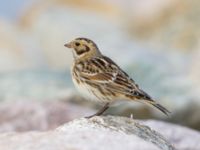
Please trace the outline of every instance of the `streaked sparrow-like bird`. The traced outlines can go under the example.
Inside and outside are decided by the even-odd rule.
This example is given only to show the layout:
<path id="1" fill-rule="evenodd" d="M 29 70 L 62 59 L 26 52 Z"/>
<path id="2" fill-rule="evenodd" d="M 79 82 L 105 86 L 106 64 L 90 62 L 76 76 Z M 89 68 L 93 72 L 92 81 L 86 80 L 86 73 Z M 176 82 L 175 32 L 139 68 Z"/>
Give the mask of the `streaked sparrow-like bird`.
<path id="1" fill-rule="evenodd" d="M 74 60 L 73 66 L 71 72 L 73 81 L 78 90 L 82 93 L 84 97 L 86 97 L 91 100 L 95 101 L 104 105 L 98 112 L 86 118 L 89 118 L 94 116 L 103 114 L 103 112 L 109 108 L 109 105 L 119 100 L 129 100 L 133 101 L 142 102 L 153 105 L 165 114 L 168 115 L 170 112 L 165 108 L 152 99 L 147 93 L 140 89 L 133 79 L 130 78 L 127 73 L 126 73 L 114 62 L 109 58 L 103 55 L 99 50 L 96 44 L 92 40 L 85 38 L 76 38 L 76 39 L 64 45 L 72 49 Z"/>

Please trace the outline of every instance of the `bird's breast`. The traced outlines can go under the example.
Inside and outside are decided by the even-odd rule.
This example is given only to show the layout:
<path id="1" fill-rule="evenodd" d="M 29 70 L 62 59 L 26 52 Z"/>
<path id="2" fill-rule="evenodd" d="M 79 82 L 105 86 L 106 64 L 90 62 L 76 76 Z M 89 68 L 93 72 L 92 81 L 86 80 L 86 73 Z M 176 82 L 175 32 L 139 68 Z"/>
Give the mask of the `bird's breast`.
<path id="1" fill-rule="evenodd" d="M 102 101 L 99 99 L 101 98 L 97 96 L 97 92 L 94 90 L 96 89 L 94 89 L 87 84 L 86 84 L 84 80 L 82 80 L 78 74 L 79 73 L 75 73 L 73 70 L 72 73 L 72 79 L 74 84 L 76 88 L 83 97 L 88 100 L 99 102 Z"/>

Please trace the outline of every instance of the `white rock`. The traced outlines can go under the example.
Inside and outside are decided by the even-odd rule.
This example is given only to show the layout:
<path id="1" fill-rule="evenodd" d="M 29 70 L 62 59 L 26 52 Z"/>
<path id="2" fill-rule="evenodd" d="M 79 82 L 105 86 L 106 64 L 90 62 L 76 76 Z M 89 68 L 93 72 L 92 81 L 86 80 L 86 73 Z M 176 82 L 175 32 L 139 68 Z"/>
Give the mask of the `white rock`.
<path id="1" fill-rule="evenodd" d="M 130 150 L 134 149 L 141 150 L 147 149 L 150 150 L 159 150 L 159 148 L 163 150 L 174 150 L 173 146 L 161 135 L 155 131 L 152 130 L 148 127 L 140 124 L 132 119 L 120 117 L 106 116 L 108 117 L 96 117 L 89 119 L 84 118 L 75 120 L 60 127 L 54 130 L 47 132 L 38 132 L 16 133 L 7 133 L 0 135 L 0 149 L 7 150 L 36 150 L 72 150 L 76 149 L 87 150 L 108 150 L 112 149 L 119 150 L 123 149 Z M 167 124 L 166 127 L 170 129 L 170 125 Z"/>

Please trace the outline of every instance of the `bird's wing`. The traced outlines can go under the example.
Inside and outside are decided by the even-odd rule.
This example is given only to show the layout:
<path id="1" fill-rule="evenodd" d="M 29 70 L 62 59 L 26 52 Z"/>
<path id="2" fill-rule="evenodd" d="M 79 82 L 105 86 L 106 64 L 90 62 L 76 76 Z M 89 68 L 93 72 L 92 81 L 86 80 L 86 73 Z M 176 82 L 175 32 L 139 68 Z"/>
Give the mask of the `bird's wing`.
<path id="1" fill-rule="evenodd" d="M 104 57 L 95 58 L 88 61 L 80 71 L 80 77 L 84 78 L 84 80 L 86 80 L 88 84 L 94 84 L 98 86 L 104 87 L 104 89 L 110 90 L 115 93 L 120 94 L 127 98 L 132 97 L 139 99 L 144 98 L 142 99 L 147 99 L 151 100 L 151 97 L 146 93 L 140 89 L 139 88 L 137 84 L 117 65 L 112 60 L 107 57 L 103 56 Z"/>

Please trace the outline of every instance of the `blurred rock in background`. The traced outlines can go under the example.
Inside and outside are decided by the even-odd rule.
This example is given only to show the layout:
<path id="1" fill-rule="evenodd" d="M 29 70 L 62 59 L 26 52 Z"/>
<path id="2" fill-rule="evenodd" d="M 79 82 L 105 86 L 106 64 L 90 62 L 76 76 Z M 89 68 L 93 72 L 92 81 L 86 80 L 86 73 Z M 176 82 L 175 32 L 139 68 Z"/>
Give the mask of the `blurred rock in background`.
<path id="1" fill-rule="evenodd" d="M 110 109 L 107 113 L 130 116 L 131 112 L 135 118 L 153 118 L 163 119 L 199 129 L 200 118 L 198 117 L 200 105 L 200 74 L 199 70 L 200 66 L 199 62 L 200 56 L 199 39 L 200 35 L 199 26 L 199 11 L 200 3 L 196 0 L 191 1 L 187 0 L 144 0 L 138 1 L 124 0 L 99 0 L 95 1 L 91 0 L 45 0 L 41 1 L 35 0 L 29 2 L 21 1 L 22 7 L 17 4 L 18 9 L 12 17 L 1 17 L 1 10 L 0 14 L 0 101 L 10 101 L 12 107 L 12 101 L 18 99 L 25 99 L 33 101 L 52 100 L 67 98 L 76 94 L 71 80 L 69 71 L 72 60 L 72 53 L 62 45 L 77 37 L 87 37 L 92 39 L 96 42 L 103 53 L 110 57 L 115 61 L 134 78 L 137 83 L 160 103 L 169 109 L 172 113 L 171 118 L 166 118 L 155 109 L 133 103 L 129 103 Z M 83 105 L 83 98 L 74 102 L 78 105 Z M 90 105 L 90 102 L 85 102 L 84 105 Z"/>
<path id="2" fill-rule="evenodd" d="M 161 49 L 174 50 L 184 50 L 190 52 L 197 49 L 200 41 L 199 37 L 200 33 L 199 27 L 200 19 L 199 15 L 200 11 L 199 9 L 200 3 L 198 0 L 188 1 L 190 0 L 150 0 L 152 1 L 144 0 L 138 1 L 140 2 L 134 1 L 132 7 L 131 12 L 129 16 L 128 23 L 129 30 L 131 35 L 140 39 L 144 40 L 145 42 L 153 44 Z"/>
<path id="3" fill-rule="evenodd" d="M 39 130 L 41 131 L 53 129 L 60 125 L 77 118 L 88 116 L 95 112 L 94 111 L 94 110 L 69 103 L 63 100 L 58 100 L 42 102 L 33 101 L 29 101 L 21 99 L 20 100 L 11 102 L 2 102 L 0 106 L 0 133 L 5 132 L 9 132 L 16 131 L 20 132 L 24 131 Z"/>

